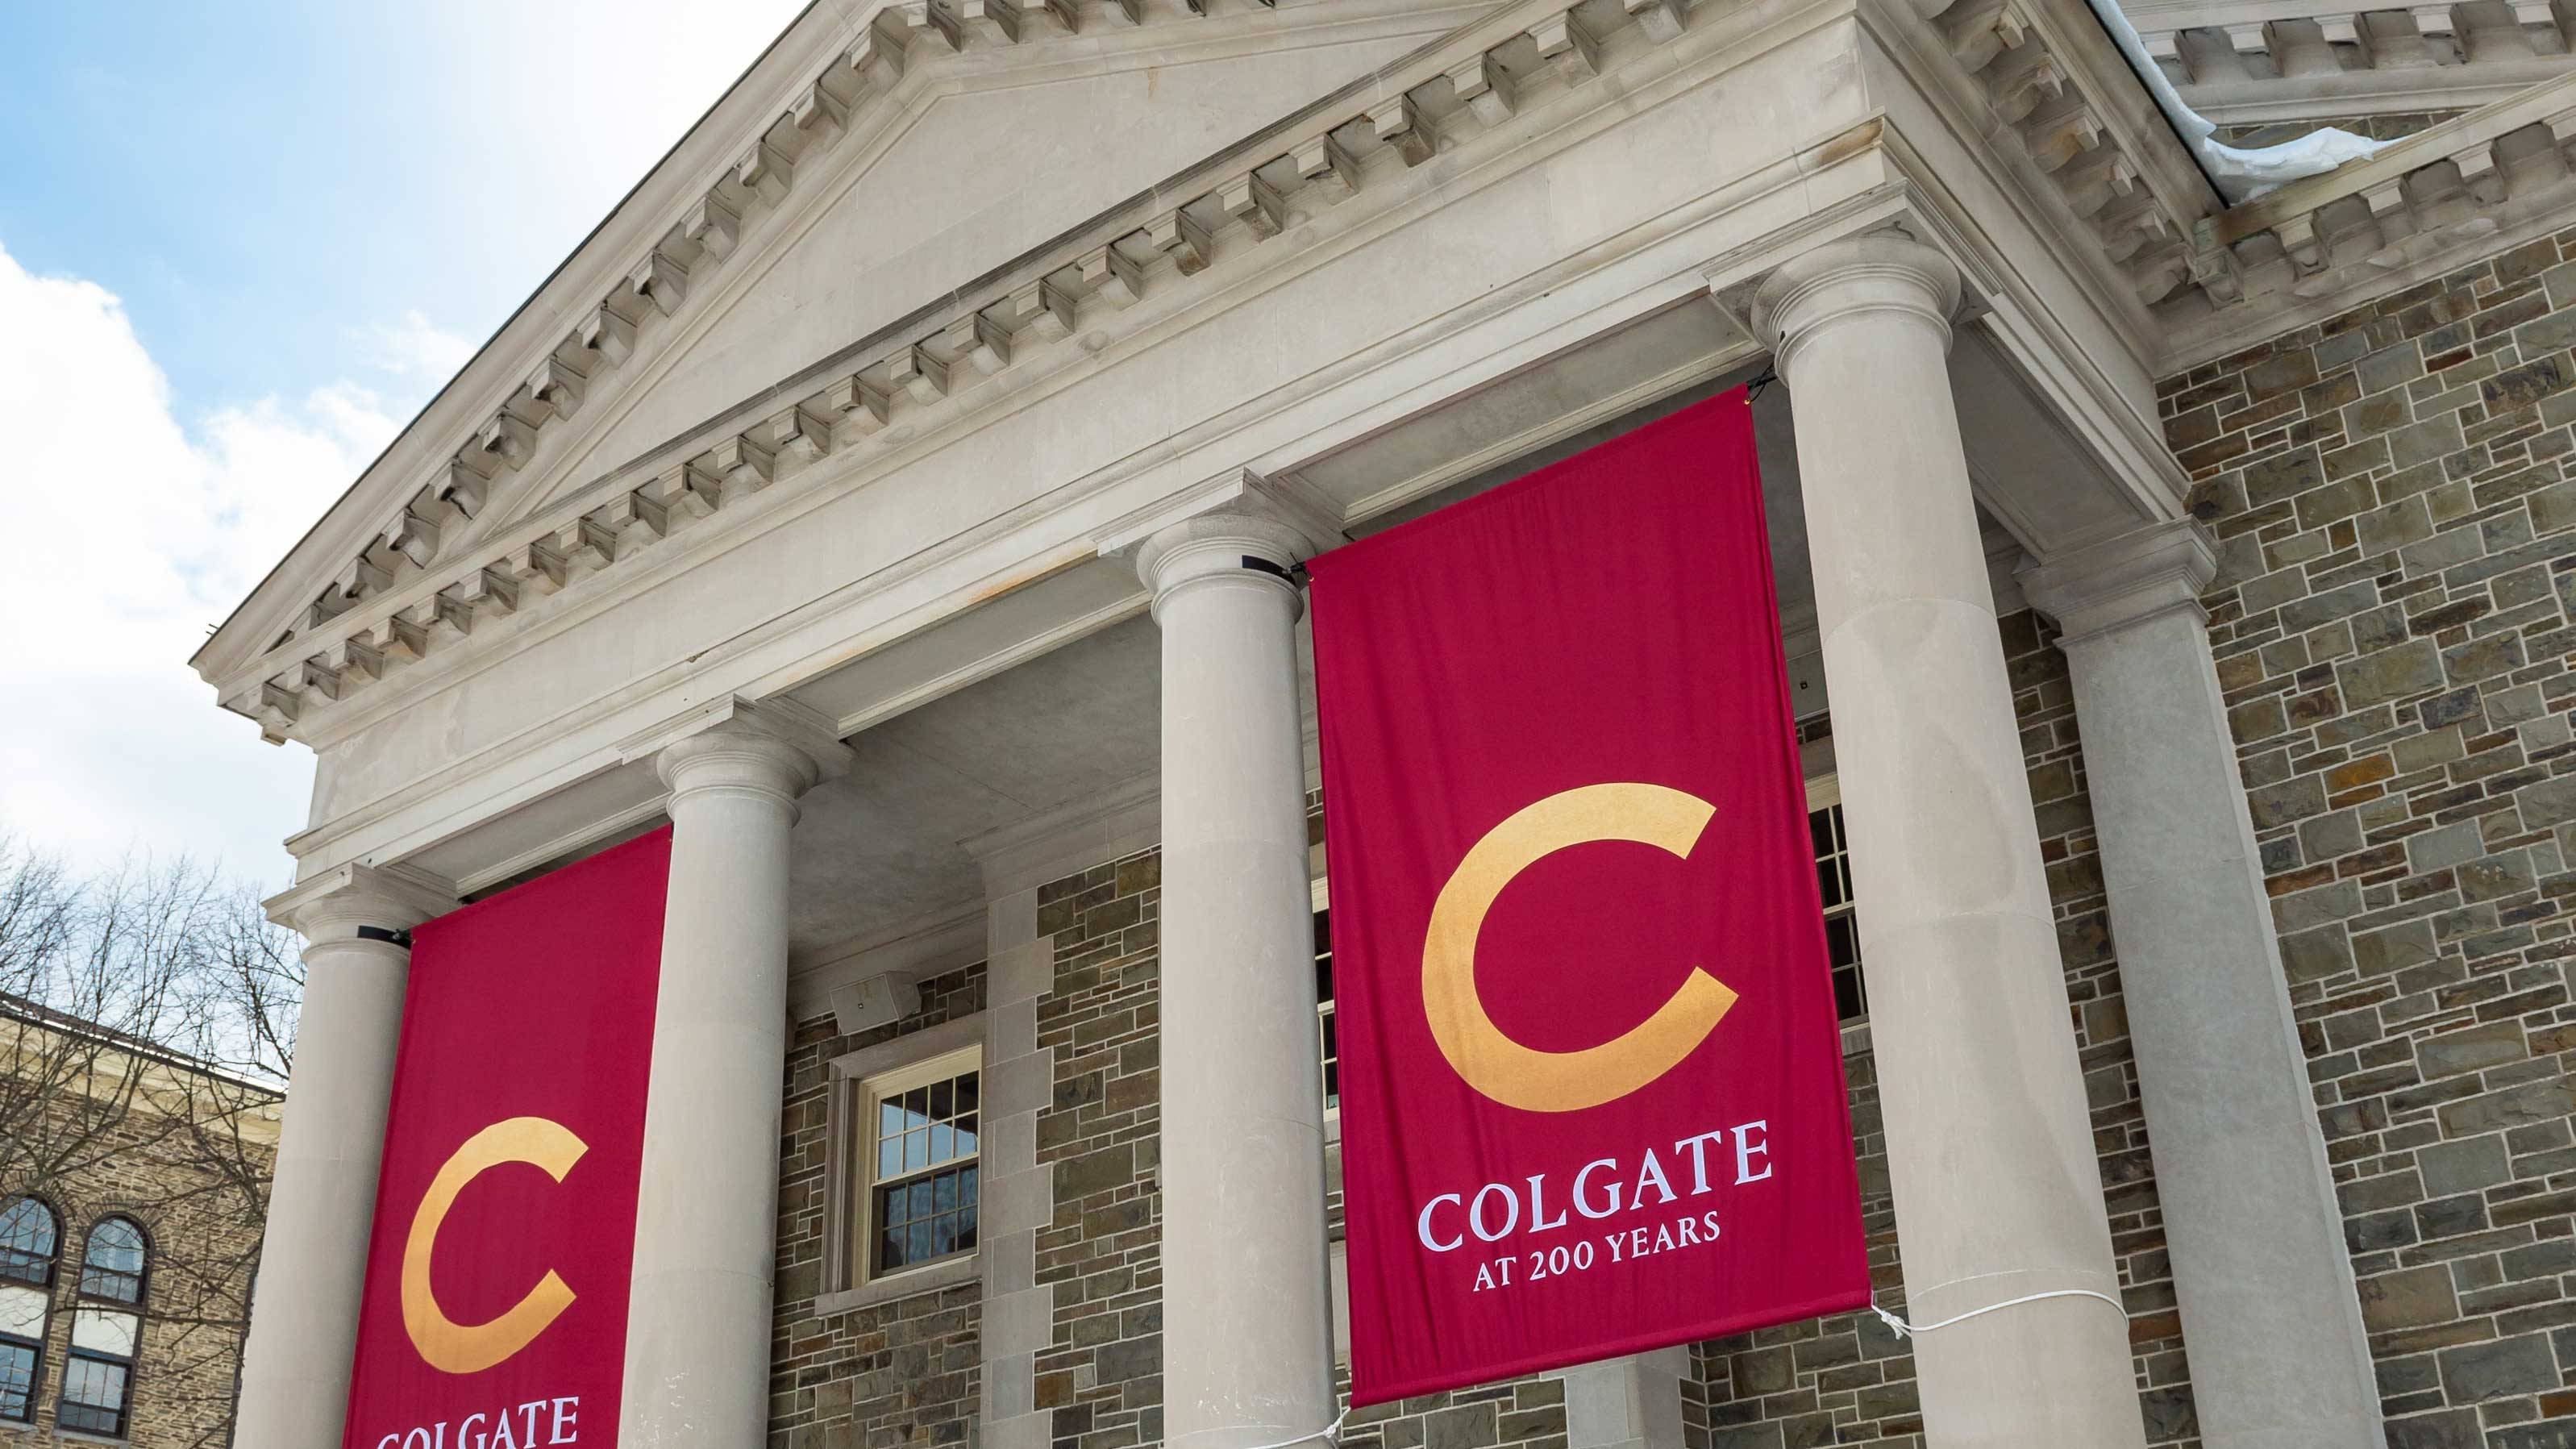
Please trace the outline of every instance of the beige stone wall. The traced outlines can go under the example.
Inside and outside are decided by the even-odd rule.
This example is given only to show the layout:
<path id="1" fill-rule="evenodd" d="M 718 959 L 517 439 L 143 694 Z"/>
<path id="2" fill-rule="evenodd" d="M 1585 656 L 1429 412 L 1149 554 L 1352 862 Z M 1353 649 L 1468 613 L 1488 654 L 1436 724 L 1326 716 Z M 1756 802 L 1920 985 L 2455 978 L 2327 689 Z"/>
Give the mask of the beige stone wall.
<path id="1" fill-rule="evenodd" d="M 213 1449 L 228 1444 L 248 1289 L 259 1246 L 260 1210 L 273 1152 L 274 1122 L 250 1121 L 237 1133 L 209 1103 L 194 1113 L 197 1125 L 138 1106 L 110 1118 L 73 1156 L 77 1165 L 42 1183 L 16 1183 L 0 1170 L 0 1200 L 29 1190 L 52 1205 L 63 1225 L 33 1425 L 0 1421 L 0 1449 L 50 1442 L 78 1297 L 79 1265 L 90 1227 L 113 1214 L 141 1224 L 150 1242 L 141 1343 L 133 1380 L 128 1442 L 138 1449 Z M 244 1100 L 239 1088 L 220 1088 L 228 1100 Z M 192 1093 L 169 1098 L 174 1105 L 195 1103 Z"/>
<path id="2" fill-rule="evenodd" d="M 2576 903 L 2576 746 L 2570 746 L 2576 642 L 2576 435 L 2576 232 L 2568 232 L 2176 378 L 2160 387 L 2168 435 L 2197 482 L 2192 505 L 2222 543 L 2222 570 L 2205 597 L 2304 1047 L 2338 1188 L 2394 1449 L 2557 1449 L 2576 1444 L 2576 1157 L 2571 912 Z"/>

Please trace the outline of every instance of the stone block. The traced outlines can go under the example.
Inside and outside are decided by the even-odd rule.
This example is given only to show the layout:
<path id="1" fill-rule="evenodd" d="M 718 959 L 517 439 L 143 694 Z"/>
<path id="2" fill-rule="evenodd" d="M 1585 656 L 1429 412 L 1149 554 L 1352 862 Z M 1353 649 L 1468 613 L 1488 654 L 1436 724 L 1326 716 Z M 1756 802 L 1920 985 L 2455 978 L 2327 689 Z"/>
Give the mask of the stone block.
<path id="1" fill-rule="evenodd" d="M 2433 1265 L 2359 1279 L 2356 1285 L 2365 1326 L 2374 1333 L 2452 1321 L 2459 1311 L 2447 1267 Z"/>
<path id="2" fill-rule="evenodd" d="M 2355 471 L 2326 486 L 2300 495 L 2295 504 L 2297 520 L 2303 529 L 2318 529 L 2369 510 L 2377 501 L 2377 495 L 2366 472 Z M 2342 461 L 2352 462 L 2356 467 L 2367 467 L 2354 456 L 2381 449 L 2381 443 L 2372 442 L 2327 455 L 2327 465 L 2331 471 Z"/>
<path id="3" fill-rule="evenodd" d="M 2348 706 L 2356 709 L 2440 688 L 2444 682 L 2440 656 L 2431 640 L 2418 640 L 2336 665 L 2338 685 Z"/>
<path id="4" fill-rule="evenodd" d="M 2511 1176 L 2509 1156 L 2503 1137 L 2488 1135 L 2429 1145 L 2417 1151 L 2418 1169 L 2429 1192 L 2439 1197 L 2476 1191 L 2506 1180 Z"/>
<path id="5" fill-rule="evenodd" d="M 1485 1449 L 1500 1442 L 1497 1406 L 1490 1401 L 1435 1410 L 1429 1415 L 1426 1424 L 1425 1449 Z"/>
<path id="6" fill-rule="evenodd" d="M 2487 1449 L 2476 1411 L 2463 1409 L 2391 1419 L 2386 1424 L 2388 1449 Z"/>
<path id="7" fill-rule="evenodd" d="M 2477 682 L 2520 667 L 2524 662 L 2520 636 L 2509 633 L 2499 633 L 2464 642 L 2442 651 L 2443 668 L 2451 683 L 2462 684 Z"/>
<path id="8" fill-rule="evenodd" d="M 2228 712 L 2228 721 L 2232 736 L 2241 744 L 2264 740 L 2285 732 L 2288 728 L 2281 699 L 2277 696 L 2266 696 L 2235 707 Z"/>
<path id="9" fill-rule="evenodd" d="M 2410 497 L 2360 515 L 2357 520 L 2357 542 L 2368 553 L 2386 553 L 2432 537 L 2433 530 L 2427 505 L 2421 497 Z"/>
<path id="10" fill-rule="evenodd" d="M 2332 884 L 2283 896 L 2273 902 L 2276 929 L 2286 933 L 2305 930 L 2343 920 L 2360 913 L 2362 909 L 2360 889 L 2354 881 L 2341 881 Z"/>
<path id="11" fill-rule="evenodd" d="M 2527 1055 L 2522 1026 L 2509 1020 L 2417 1039 L 2416 1059 L 2426 1078 L 2456 1075 L 2523 1059 Z"/>
<path id="12" fill-rule="evenodd" d="M 2353 969 L 2352 953 L 2345 929 L 2340 923 L 2285 936 L 2279 940 L 2285 978 L 2294 986 L 2330 978 Z"/>
<path id="13" fill-rule="evenodd" d="M 2537 1333 L 2444 1350 L 2438 1357 L 2443 1390 L 2454 1403 L 2471 1403 L 2558 1387 L 2559 1377 L 2555 1358 L 2546 1335 Z"/>
<path id="14" fill-rule="evenodd" d="M 2478 820 L 2467 820 L 2414 835 L 2406 841 L 2408 862 L 2411 870 L 2420 874 L 2446 869 L 2483 855 L 2486 849 Z"/>
<path id="15" fill-rule="evenodd" d="M 2443 1105 L 2438 1114 L 2445 1137 L 2457 1138 L 2554 1120 L 2576 1111 L 2576 1092 L 2563 1074 Z"/>
<path id="16" fill-rule="evenodd" d="M 2293 632 L 2302 632 L 2375 606 L 2380 602 L 2375 584 L 2367 579 L 2304 597 L 2281 608 L 2282 627 Z"/>
<path id="17" fill-rule="evenodd" d="M 2537 830 L 2576 820 L 2576 773 L 2525 786 L 2516 794 L 2523 824 L 2526 829 Z"/>
<path id="18" fill-rule="evenodd" d="M 2259 831 L 2285 825 L 2323 812 L 2326 807 L 2326 793 L 2322 780 L 2315 776 L 2303 776 L 2250 791 L 2247 799 L 2253 824 Z"/>
<path id="19" fill-rule="evenodd" d="M 2392 461 L 2395 467 L 2404 468 L 2439 459 L 2462 450 L 2465 445 L 2458 416 L 2454 414 L 2426 420 L 2397 430 L 2388 436 Z"/>
<path id="20" fill-rule="evenodd" d="M 2576 482 L 2567 482 L 2536 491 L 2529 496 L 2527 505 L 2536 534 L 2547 534 L 2576 527 Z"/>

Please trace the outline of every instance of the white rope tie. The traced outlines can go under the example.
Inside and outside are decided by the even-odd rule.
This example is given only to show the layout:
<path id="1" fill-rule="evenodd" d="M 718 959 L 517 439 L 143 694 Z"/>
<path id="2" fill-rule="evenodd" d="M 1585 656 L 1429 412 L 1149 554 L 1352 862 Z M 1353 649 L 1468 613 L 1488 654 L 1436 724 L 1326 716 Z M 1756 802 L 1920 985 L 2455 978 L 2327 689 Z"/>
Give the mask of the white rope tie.
<path id="1" fill-rule="evenodd" d="M 1345 1407 L 1328 1425 L 1321 1429 L 1302 1435 L 1273 1443 L 1246 1447 L 1246 1449 L 1292 1449 L 1296 1446 L 1320 1439 L 1331 1445 L 1338 1446 L 1340 1442 L 1339 1434 L 1350 1411 Z"/>
<path id="2" fill-rule="evenodd" d="M 1869 1305 L 1871 1311 L 1900 1339 L 1942 1329 L 1981 1315 L 2003 1309 L 2052 1298 L 2089 1297 L 2109 1304 L 2126 1316 L 2126 1306 L 2118 1299 L 2094 1290 L 2067 1289 L 2047 1291 L 1983 1306 L 1935 1323 L 1915 1325 L 1878 1304 L 1874 1296 Z"/>

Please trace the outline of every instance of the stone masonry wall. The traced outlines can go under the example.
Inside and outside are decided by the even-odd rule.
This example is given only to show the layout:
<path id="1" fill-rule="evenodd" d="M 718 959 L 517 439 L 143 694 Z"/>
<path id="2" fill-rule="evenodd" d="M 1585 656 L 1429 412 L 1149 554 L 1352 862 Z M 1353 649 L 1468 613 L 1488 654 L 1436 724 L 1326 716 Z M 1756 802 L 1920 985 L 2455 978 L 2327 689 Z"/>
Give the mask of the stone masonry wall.
<path id="1" fill-rule="evenodd" d="M 229 1444 L 249 1284 L 259 1248 L 265 1190 L 273 1158 L 277 1113 L 274 1096 L 216 1080 L 192 1078 L 169 1098 L 181 1113 L 154 1112 L 137 1093 L 132 1105 L 82 1112 L 77 1123 L 57 1120 L 46 1145 L 63 1154 L 61 1171 L 29 1177 L 25 1159 L 0 1164 L 0 1202 L 32 1194 L 53 1208 L 61 1229 L 32 1424 L 0 1420 L 0 1449 L 73 1441 L 78 1435 L 53 1428 L 79 1297 L 80 1266 L 91 1228 L 112 1214 L 128 1217 L 144 1228 L 148 1244 L 142 1332 L 133 1377 L 126 1443 L 137 1449 L 216 1449 Z M 113 1067 L 102 1068 L 106 1096 L 126 1100 L 134 1085 Z M 16 1049 L 26 1040 L 13 1028 L 0 1034 L 0 1045 Z"/>
<path id="2" fill-rule="evenodd" d="M 829 1316 L 818 1314 L 826 1222 L 826 1145 L 830 1059 L 983 1010 L 985 970 L 978 965 L 921 982 L 922 1011 L 873 1032 L 841 1037 L 829 1015 L 799 1023 L 790 1045 L 784 1108 L 769 1449 L 891 1449 L 895 1447 L 968 1444 L 980 1393 L 980 1287 L 969 1283 Z"/>
<path id="3" fill-rule="evenodd" d="M 2568 1075 L 2576 1031 L 2568 978 L 2576 844 L 2576 678 L 2566 667 L 2576 643 L 2576 435 L 2576 233 L 2570 231 L 2166 381 L 2159 388 L 2168 437 L 2197 483 L 2191 502 L 2222 545 L 2221 572 L 2204 596 L 2304 1047 L 2337 1184 L 2394 1449 L 2565 1449 L 2576 1444 L 2576 1089 Z"/>
<path id="4" fill-rule="evenodd" d="M 2149 1445 L 2196 1446 L 2200 1443 L 2109 924 L 2065 658 L 2042 620 L 2026 609 L 2003 618 L 2001 628 L 2066 974 Z M 1694 1346 L 1694 1382 L 1684 1383 L 1687 1449 L 1792 1449 L 1823 1444 L 1922 1445 L 1922 1430 L 1911 1350 L 1871 1314 L 1862 1313 L 1786 1325 Z M 1847 1030 L 1846 1070 L 1873 1280 L 1882 1301 L 1901 1310 L 1903 1288 L 1877 1083 L 1865 1027 Z"/>

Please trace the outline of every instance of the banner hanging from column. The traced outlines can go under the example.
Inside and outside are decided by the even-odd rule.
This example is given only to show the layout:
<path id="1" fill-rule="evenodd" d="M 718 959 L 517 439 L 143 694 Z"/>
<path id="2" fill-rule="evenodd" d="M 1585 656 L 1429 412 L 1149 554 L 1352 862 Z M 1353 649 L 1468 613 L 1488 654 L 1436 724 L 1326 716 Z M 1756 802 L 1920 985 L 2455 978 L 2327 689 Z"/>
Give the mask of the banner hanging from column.
<path id="1" fill-rule="evenodd" d="M 1864 1306 L 1869 1289 L 1840 1048 L 1781 650 L 1749 410 L 1741 391 L 1699 404 L 1501 488 L 1316 559 L 1312 591 L 1336 976 L 1354 1404 L 1373 1403 Z"/>
<path id="2" fill-rule="evenodd" d="M 667 827 L 416 928 L 354 1366 L 344 1449 L 526 1449 L 529 1445 L 610 1444 L 616 1439 L 646 1098 L 670 856 Z"/>

